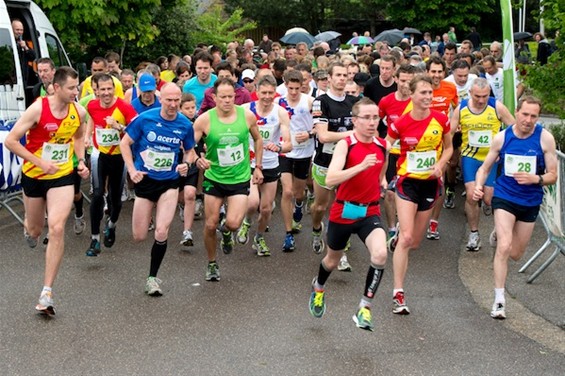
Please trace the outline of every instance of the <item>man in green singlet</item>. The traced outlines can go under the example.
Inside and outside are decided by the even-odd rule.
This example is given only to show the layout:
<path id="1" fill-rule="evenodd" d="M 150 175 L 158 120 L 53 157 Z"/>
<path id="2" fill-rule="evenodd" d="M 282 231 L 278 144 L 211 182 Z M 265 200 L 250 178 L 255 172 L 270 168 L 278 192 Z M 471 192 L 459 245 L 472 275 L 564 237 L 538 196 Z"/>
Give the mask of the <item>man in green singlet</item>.
<path id="1" fill-rule="evenodd" d="M 200 116 L 194 123 L 194 133 L 196 142 L 205 137 L 206 155 L 197 159 L 196 163 L 197 167 L 204 170 L 203 191 L 205 195 L 205 219 L 204 240 L 208 258 L 206 281 L 220 281 L 219 269 L 216 260 L 216 230 L 219 220 L 220 207 L 226 198 L 228 206 L 226 216 L 220 227 L 221 235 L 221 246 L 224 253 L 231 253 L 234 244 L 232 233 L 240 227 L 246 211 L 251 177 L 249 146 L 249 134 L 253 138 L 255 145 L 255 153 L 256 167 L 253 173 L 253 184 L 261 184 L 263 179 L 262 168 L 263 142 L 258 129 L 255 116 L 252 112 L 234 104 L 235 96 L 235 84 L 230 78 L 219 78 L 214 85 L 214 99 L 217 107 Z"/>

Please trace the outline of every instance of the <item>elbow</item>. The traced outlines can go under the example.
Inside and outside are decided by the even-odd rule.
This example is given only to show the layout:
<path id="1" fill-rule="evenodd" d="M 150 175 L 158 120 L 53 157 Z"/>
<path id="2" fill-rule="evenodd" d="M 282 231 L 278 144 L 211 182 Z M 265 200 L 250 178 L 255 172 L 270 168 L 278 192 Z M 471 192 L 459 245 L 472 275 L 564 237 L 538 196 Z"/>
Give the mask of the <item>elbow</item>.
<path id="1" fill-rule="evenodd" d="M 326 177 L 326 186 L 330 187 L 334 186 L 338 184 L 337 178 L 334 174 L 330 173 L 328 173 Z"/>

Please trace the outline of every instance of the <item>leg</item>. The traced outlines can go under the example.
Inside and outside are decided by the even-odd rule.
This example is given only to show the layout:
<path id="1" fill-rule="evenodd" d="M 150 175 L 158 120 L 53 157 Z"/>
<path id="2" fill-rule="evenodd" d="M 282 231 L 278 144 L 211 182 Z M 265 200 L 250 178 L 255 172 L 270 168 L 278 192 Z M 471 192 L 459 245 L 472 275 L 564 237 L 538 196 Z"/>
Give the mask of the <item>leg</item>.
<path id="1" fill-rule="evenodd" d="M 292 229 L 292 223 L 293 203 L 294 195 L 293 182 L 293 178 L 291 173 L 282 173 L 280 178 L 282 187 L 281 206 L 281 211 L 283 218 L 286 232 L 290 232 Z"/>
<path id="2" fill-rule="evenodd" d="M 148 229 L 151 218 L 151 214 L 154 206 L 154 202 L 145 198 L 140 197 L 136 197 L 134 201 L 133 211 L 132 216 L 132 230 L 133 240 L 137 242 L 141 242 L 147 238 Z"/>
<path id="3" fill-rule="evenodd" d="M 205 216 L 204 237 L 205 249 L 206 247 L 208 261 L 211 262 L 216 260 L 216 248 L 217 244 L 216 233 L 216 229 L 218 224 L 220 208 L 223 202 L 223 197 L 218 197 L 206 194 L 205 195 Z M 242 208 L 243 213 L 247 208 Z"/>

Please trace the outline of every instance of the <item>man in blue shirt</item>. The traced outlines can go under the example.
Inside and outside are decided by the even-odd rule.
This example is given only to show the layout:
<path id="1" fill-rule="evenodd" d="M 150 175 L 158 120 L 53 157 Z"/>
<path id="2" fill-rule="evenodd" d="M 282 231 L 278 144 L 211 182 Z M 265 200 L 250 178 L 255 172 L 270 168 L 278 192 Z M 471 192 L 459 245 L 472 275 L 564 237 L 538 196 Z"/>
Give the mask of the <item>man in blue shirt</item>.
<path id="1" fill-rule="evenodd" d="M 213 57 L 208 52 L 204 51 L 196 55 L 195 60 L 195 64 L 196 76 L 192 78 L 187 82 L 185 84 L 183 88 L 183 93 L 190 93 L 194 95 L 196 99 L 196 106 L 197 112 L 199 111 L 203 100 L 206 89 L 212 87 L 217 79 L 216 75 L 212 74 L 212 69 Z"/>

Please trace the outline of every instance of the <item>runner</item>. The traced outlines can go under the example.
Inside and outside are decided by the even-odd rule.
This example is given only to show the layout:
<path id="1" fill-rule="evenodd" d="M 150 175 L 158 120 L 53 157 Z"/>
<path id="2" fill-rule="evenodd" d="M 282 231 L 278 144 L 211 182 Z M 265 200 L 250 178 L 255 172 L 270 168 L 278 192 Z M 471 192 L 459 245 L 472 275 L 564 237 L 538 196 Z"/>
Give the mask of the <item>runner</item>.
<path id="1" fill-rule="evenodd" d="M 327 241 L 328 243 L 327 252 L 320 264 L 318 275 L 313 281 L 309 307 L 312 316 L 320 318 L 326 311 L 324 286 L 331 272 L 337 267 L 350 236 L 356 232 L 366 246 L 370 254 L 370 266 L 367 274 L 364 291 L 357 313 L 352 317 L 358 328 L 372 331 L 374 327 L 372 320 L 371 310 L 373 299 L 381 280 L 386 262 L 386 234 L 380 219 L 379 199 L 381 198 L 381 189 L 386 189 L 385 173 L 386 169 L 387 153 L 390 146 L 387 141 L 378 137 L 377 129 L 379 120 L 378 109 L 375 103 L 366 97 L 353 106 L 352 112 L 354 127 L 353 134 L 337 143 L 328 171 L 326 183 L 337 186 L 336 198 L 330 210 Z"/>
<path id="2" fill-rule="evenodd" d="M 121 196 L 124 187 L 125 177 L 124 161 L 120 149 L 120 140 L 123 136 L 125 128 L 137 114 L 133 107 L 122 99 L 116 97 L 113 79 L 109 74 L 98 74 L 93 77 L 93 82 L 97 88 L 97 99 L 90 101 L 87 106 L 89 115 L 86 141 L 92 137 L 92 143 L 96 151 L 91 156 L 92 182 L 93 193 L 90 208 L 91 230 L 91 243 L 85 254 L 90 257 L 96 257 L 101 252 L 100 239 L 100 224 L 104 214 L 104 196 L 107 188 L 107 197 L 109 213 L 104 230 L 104 247 L 111 248 L 115 242 L 116 232 L 116 226 L 122 206 Z M 91 143 L 87 141 L 87 146 Z"/>
<path id="3" fill-rule="evenodd" d="M 473 81 L 470 91 L 470 99 L 462 101 L 453 114 L 451 121 L 451 125 L 454 130 L 460 129 L 462 136 L 462 157 L 461 164 L 466 193 L 465 202 L 465 212 L 470 229 L 470 233 L 466 247 L 467 251 L 478 251 L 482 245 L 478 231 L 479 221 L 479 203 L 472 198 L 475 187 L 475 176 L 478 169 L 482 164 L 491 146 L 493 137 L 499 132 L 502 124 L 509 126 L 515 122 L 514 118 L 506 107 L 493 97 L 489 97 L 491 87 L 485 78 L 478 78 Z M 491 205 L 494 183 L 497 171 L 492 170 L 484 184 L 484 205 Z"/>
<path id="4" fill-rule="evenodd" d="M 46 263 L 45 267 L 44 286 L 35 310 L 51 315 L 55 313 L 52 288 L 62 261 L 64 251 L 65 225 L 73 203 L 74 180 L 73 155 L 78 158 L 77 172 L 84 180 L 89 174 L 84 157 L 84 127 L 83 120 L 87 111 L 73 102 L 78 94 L 78 73 L 69 67 L 62 67 L 56 70 L 53 81 L 54 94 L 34 102 L 16 123 L 6 138 L 5 144 L 8 149 L 25 160 L 22 171 L 22 185 L 24 193 L 25 216 L 24 223 L 24 234 L 29 247 L 34 248 L 43 229 L 46 208 L 49 214 L 47 219 L 50 237 L 45 254 Z M 25 147 L 19 142 L 28 133 Z"/>
<path id="5" fill-rule="evenodd" d="M 161 90 L 161 99 L 162 107 L 146 111 L 135 118 L 127 128 L 120 145 L 123 158 L 129 174 L 135 185 L 136 196 L 132 216 L 132 230 L 134 242 L 146 240 L 153 207 L 156 206 L 154 242 L 151 249 L 150 271 L 145 286 L 145 293 L 151 296 L 162 296 L 161 280 L 156 277 L 167 249 L 168 232 L 175 214 L 178 199 L 179 175 L 186 176 L 190 166 L 190 152 L 194 145 L 192 123 L 178 111 L 181 99 L 181 90 L 173 83 L 166 83 Z M 180 150 L 181 144 L 185 151 L 183 163 L 177 163 L 176 156 Z"/>
<path id="6" fill-rule="evenodd" d="M 222 236 L 221 247 L 224 253 L 231 253 L 233 246 L 232 232 L 239 228 L 243 220 L 247 207 L 251 175 L 251 170 L 249 150 L 249 134 L 253 139 L 256 148 L 255 157 L 255 166 L 252 183 L 259 184 L 263 181 L 262 167 L 263 142 L 257 126 L 256 118 L 252 112 L 234 104 L 235 96 L 235 83 L 228 78 L 219 78 L 214 85 L 216 107 L 206 112 L 197 119 L 194 126 L 196 143 L 205 135 L 206 155 L 196 159 L 196 164 L 199 169 L 205 170 L 203 186 L 205 197 L 205 220 L 204 239 L 208 261 L 206 276 L 206 281 L 220 281 L 220 274 L 216 256 L 216 231 L 219 221 L 219 214 L 222 203 L 226 198 L 228 206 L 225 220 L 220 224 L 220 231 Z"/>
<path id="7" fill-rule="evenodd" d="M 552 134 L 536 123 L 541 112 L 541 101 L 535 97 L 527 96 L 519 100 L 516 110 L 516 123 L 495 136 L 490 149 L 482 165 L 477 171 L 473 198 L 477 201 L 485 197 L 484 186 L 491 169 L 496 163 L 501 170 L 501 174 L 496 180 L 492 202 L 494 212 L 496 251 L 493 264 L 494 270 L 494 292 L 495 296 L 491 316 L 496 319 L 506 319 L 505 309 L 506 303 L 504 293 L 509 258 L 517 262 L 523 255 L 533 232 L 543 197 L 543 186 L 555 184 L 557 180 L 557 158 L 555 150 L 555 141 Z"/>
<path id="8" fill-rule="evenodd" d="M 280 155 L 279 160 L 281 171 L 281 183 L 282 187 L 281 210 L 285 226 L 286 233 L 283 248 L 283 252 L 291 252 L 295 250 L 295 244 L 294 233 L 298 233 L 302 229 L 301 219 L 302 221 L 306 183 L 314 149 L 314 136 L 312 132 L 313 122 L 311 111 L 314 98 L 301 92 L 301 87 L 303 83 L 303 76 L 300 72 L 290 71 L 285 74 L 285 84 L 287 88 L 287 95 L 279 99 L 278 103 L 287 110 L 290 117 L 290 134 L 293 151 Z"/>
<path id="9" fill-rule="evenodd" d="M 270 252 L 263 235 L 269 223 L 277 190 L 278 180 L 280 179 L 279 154 L 289 152 L 292 148 L 289 127 L 289 115 L 284 108 L 273 102 L 276 90 L 276 81 L 273 76 L 268 75 L 261 78 L 257 84 L 257 92 L 259 100 L 243 106 L 255 115 L 259 132 L 262 138 L 263 152 L 262 164 L 263 180 L 262 184 L 251 184 L 248 201 L 247 216 L 243 221 L 237 235 L 238 242 L 245 245 L 248 240 L 248 231 L 251 225 L 251 219 L 259 211 L 259 217 L 257 223 L 257 231 L 252 246 L 259 256 L 270 256 Z M 252 158 L 251 169 L 255 168 L 255 162 Z M 254 153 L 256 149 L 254 143 L 252 149 Z"/>
<path id="10" fill-rule="evenodd" d="M 410 83 L 411 96 L 413 109 L 389 126 L 387 139 L 391 144 L 400 139 L 400 154 L 398 162 L 398 179 L 396 183 L 396 205 L 400 229 L 399 239 L 393 257 L 394 286 L 393 295 L 393 313 L 400 314 L 410 314 L 404 298 L 404 281 L 408 267 L 408 258 L 410 250 L 417 249 L 424 235 L 433 206 L 441 192 L 441 178 L 444 168 L 452 153 L 451 132 L 447 116 L 430 108 L 433 97 L 433 81 L 429 76 L 419 75 L 414 77 Z"/>

